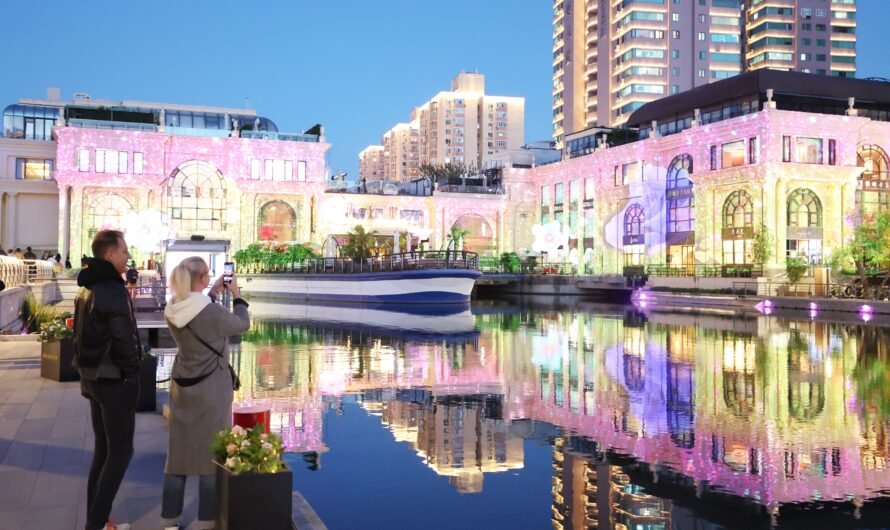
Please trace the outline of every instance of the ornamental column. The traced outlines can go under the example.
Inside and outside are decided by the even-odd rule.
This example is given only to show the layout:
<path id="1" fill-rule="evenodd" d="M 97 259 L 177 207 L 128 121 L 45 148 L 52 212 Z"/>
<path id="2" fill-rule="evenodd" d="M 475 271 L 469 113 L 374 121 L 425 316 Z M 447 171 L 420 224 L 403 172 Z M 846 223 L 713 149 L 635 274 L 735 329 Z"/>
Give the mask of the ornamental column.
<path id="1" fill-rule="evenodd" d="M 68 200 L 69 191 L 69 187 L 65 185 L 61 185 L 59 195 L 59 235 L 58 244 L 59 252 L 63 258 L 69 256 L 70 226 L 69 199 Z"/>
<path id="2" fill-rule="evenodd" d="M 17 247 L 16 234 L 17 200 L 17 192 L 7 192 L 6 238 L 8 247 L 13 249 Z"/>

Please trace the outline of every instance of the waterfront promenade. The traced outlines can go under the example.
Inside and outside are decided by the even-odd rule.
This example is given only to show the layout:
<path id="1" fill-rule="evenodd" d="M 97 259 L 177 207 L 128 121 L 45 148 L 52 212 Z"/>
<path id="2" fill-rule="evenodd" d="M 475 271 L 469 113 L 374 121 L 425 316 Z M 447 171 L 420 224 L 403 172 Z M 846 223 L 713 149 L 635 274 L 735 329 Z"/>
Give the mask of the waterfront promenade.
<path id="1" fill-rule="evenodd" d="M 79 382 L 59 383 L 41 378 L 39 374 L 39 342 L 0 342 L 0 530 L 83 529 L 85 521 L 86 478 L 92 457 L 93 438 L 87 401 L 80 395 Z M 115 502 L 111 517 L 118 522 L 129 522 L 134 530 L 156 530 L 160 524 L 160 508 L 164 462 L 166 458 L 167 428 L 165 417 L 158 413 L 137 413 L 134 456 Z M 294 492 L 294 515 L 297 528 L 324 528 L 302 496 Z M 196 529 L 197 497 L 197 481 L 190 478 L 185 499 L 184 523 Z"/>

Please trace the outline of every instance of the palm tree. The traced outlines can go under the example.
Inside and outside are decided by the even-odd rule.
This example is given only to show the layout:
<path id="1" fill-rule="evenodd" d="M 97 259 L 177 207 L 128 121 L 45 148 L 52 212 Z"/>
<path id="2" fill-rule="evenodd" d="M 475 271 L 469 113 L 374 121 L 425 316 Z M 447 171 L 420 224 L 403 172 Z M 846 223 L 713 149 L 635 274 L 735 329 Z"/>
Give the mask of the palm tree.
<path id="1" fill-rule="evenodd" d="M 374 247 L 376 231 L 366 232 L 364 227 L 360 225 L 356 225 L 351 232 L 347 234 L 347 243 L 341 247 L 341 253 L 347 257 L 355 259 L 362 259 L 370 257 L 372 248 Z"/>

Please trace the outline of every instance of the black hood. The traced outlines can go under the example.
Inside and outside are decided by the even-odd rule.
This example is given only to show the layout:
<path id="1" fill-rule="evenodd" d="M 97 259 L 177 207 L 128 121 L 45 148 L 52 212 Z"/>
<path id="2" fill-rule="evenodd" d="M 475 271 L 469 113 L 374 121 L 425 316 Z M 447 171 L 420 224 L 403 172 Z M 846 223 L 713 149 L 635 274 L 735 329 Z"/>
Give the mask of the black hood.
<path id="1" fill-rule="evenodd" d="M 117 271 L 111 263 L 102 259 L 94 258 L 89 260 L 88 267 L 79 272 L 77 279 L 78 286 L 87 287 L 99 282 L 109 280 L 116 280 L 122 283 L 125 283 L 123 279 L 122 274 Z"/>

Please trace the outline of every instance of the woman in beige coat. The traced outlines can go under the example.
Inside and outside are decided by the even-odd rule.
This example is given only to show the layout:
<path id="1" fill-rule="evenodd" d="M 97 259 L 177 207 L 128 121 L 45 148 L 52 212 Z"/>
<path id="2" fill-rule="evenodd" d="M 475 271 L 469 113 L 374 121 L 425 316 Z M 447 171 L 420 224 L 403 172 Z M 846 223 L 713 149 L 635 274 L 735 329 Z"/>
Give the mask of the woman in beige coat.
<path id="1" fill-rule="evenodd" d="M 215 496 L 215 472 L 210 449 L 217 433 L 232 425 L 233 378 L 229 366 L 228 336 L 243 334 L 249 327 L 248 304 L 241 298 L 237 281 L 233 276 L 229 285 L 224 285 L 221 277 L 214 285 L 211 294 L 227 288 L 234 299 L 232 312 L 214 302 L 202 292 L 210 282 L 209 268 L 202 258 L 192 257 L 185 260 L 172 271 L 170 284 L 174 295 L 165 310 L 165 317 L 178 349 L 171 373 L 169 435 L 161 514 L 165 528 L 177 529 L 181 523 L 186 476 L 199 475 L 198 529 L 213 528 L 216 515 Z"/>

